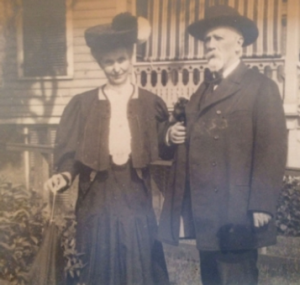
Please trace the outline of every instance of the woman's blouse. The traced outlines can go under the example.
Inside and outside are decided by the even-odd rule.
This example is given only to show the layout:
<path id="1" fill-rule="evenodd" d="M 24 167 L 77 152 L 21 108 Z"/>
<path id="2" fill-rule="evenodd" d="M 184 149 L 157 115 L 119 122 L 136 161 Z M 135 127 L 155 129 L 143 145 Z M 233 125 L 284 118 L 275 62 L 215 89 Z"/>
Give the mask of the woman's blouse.
<path id="1" fill-rule="evenodd" d="M 105 86 L 100 89 L 99 96 L 99 100 L 103 99 L 101 95 L 104 95 L 105 99 L 109 100 L 110 104 L 110 108 L 111 114 L 110 113 L 109 134 L 109 153 L 112 157 L 113 162 L 118 165 L 124 164 L 128 161 L 131 151 L 131 136 L 128 118 L 128 101 L 133 97 L 135 88 L 131 84 L 128 88 L 124 88 L 122 94 L 120 94 L 111 89 L 105 89 Z"/>

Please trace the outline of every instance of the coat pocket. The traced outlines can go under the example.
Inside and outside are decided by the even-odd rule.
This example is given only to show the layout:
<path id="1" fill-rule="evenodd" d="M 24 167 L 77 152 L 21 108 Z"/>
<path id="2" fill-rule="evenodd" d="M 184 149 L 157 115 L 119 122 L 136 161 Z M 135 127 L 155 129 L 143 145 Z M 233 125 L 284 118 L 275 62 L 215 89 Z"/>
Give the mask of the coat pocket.
<path id="1" fill-rule="evenodd" d="M 247 186 L 234 186 L 230 188 L 229 198 L 228 203 L 228 222 L 235 224 L 241 224 L 248 225 L 250 221 L 249 219 L 248 212 L 248 207 L 250 192 L 250 188 L 247 184 Z"/>

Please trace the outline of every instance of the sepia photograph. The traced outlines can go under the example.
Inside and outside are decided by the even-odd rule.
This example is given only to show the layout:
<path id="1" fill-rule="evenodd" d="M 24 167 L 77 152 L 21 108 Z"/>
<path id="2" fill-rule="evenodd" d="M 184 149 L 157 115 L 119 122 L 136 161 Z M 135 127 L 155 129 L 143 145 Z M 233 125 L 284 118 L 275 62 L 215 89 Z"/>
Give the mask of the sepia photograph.
<path id="1" fill-rule="evenodd" d="M 300 285 L 300 0 L 0 0 L 0 285 Z"/>

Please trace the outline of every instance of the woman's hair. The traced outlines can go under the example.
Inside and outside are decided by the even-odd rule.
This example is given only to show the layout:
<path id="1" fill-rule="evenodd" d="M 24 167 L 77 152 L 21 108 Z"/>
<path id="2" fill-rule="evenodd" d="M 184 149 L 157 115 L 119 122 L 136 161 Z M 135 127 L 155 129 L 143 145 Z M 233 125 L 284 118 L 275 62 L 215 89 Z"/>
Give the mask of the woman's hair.
<path id="1" fill-rule="evenodd" d="M 111 52 L 120 48 L 124 48 L 127 52 L 130 58 L 131 58 L 133 54 L 134 46 L 133 44 L 123 44 L 112 47 L 113 46 L 104 46 L 106 45 L 94 47 L 90 49 L 91 51 L 91 53 L 97 62 L 99 62 L 99 61 L 106 53 Z"/>

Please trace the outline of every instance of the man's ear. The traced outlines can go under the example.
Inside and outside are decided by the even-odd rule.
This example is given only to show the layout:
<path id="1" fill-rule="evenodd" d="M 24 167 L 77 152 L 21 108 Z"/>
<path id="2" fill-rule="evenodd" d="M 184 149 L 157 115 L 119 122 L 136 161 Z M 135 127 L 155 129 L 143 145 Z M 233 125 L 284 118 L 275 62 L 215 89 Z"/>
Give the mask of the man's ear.
<path id="1" fill-rule="evenodd" d="M 244 37 L 241 35 L 239 35 L 237 39 L 237 43 L 240 44 L 238 45 L 242 47 L 244 42 Z"/>
<path id="2" fill-rule="evenodd" d="M 236 39 L 236 43 L 237 43 L 236 49 L 235 51 L 238 56 L 241 56 L 242 50 L 243 49 L 244 37 L 242 35 L 238 35 Z"/>

